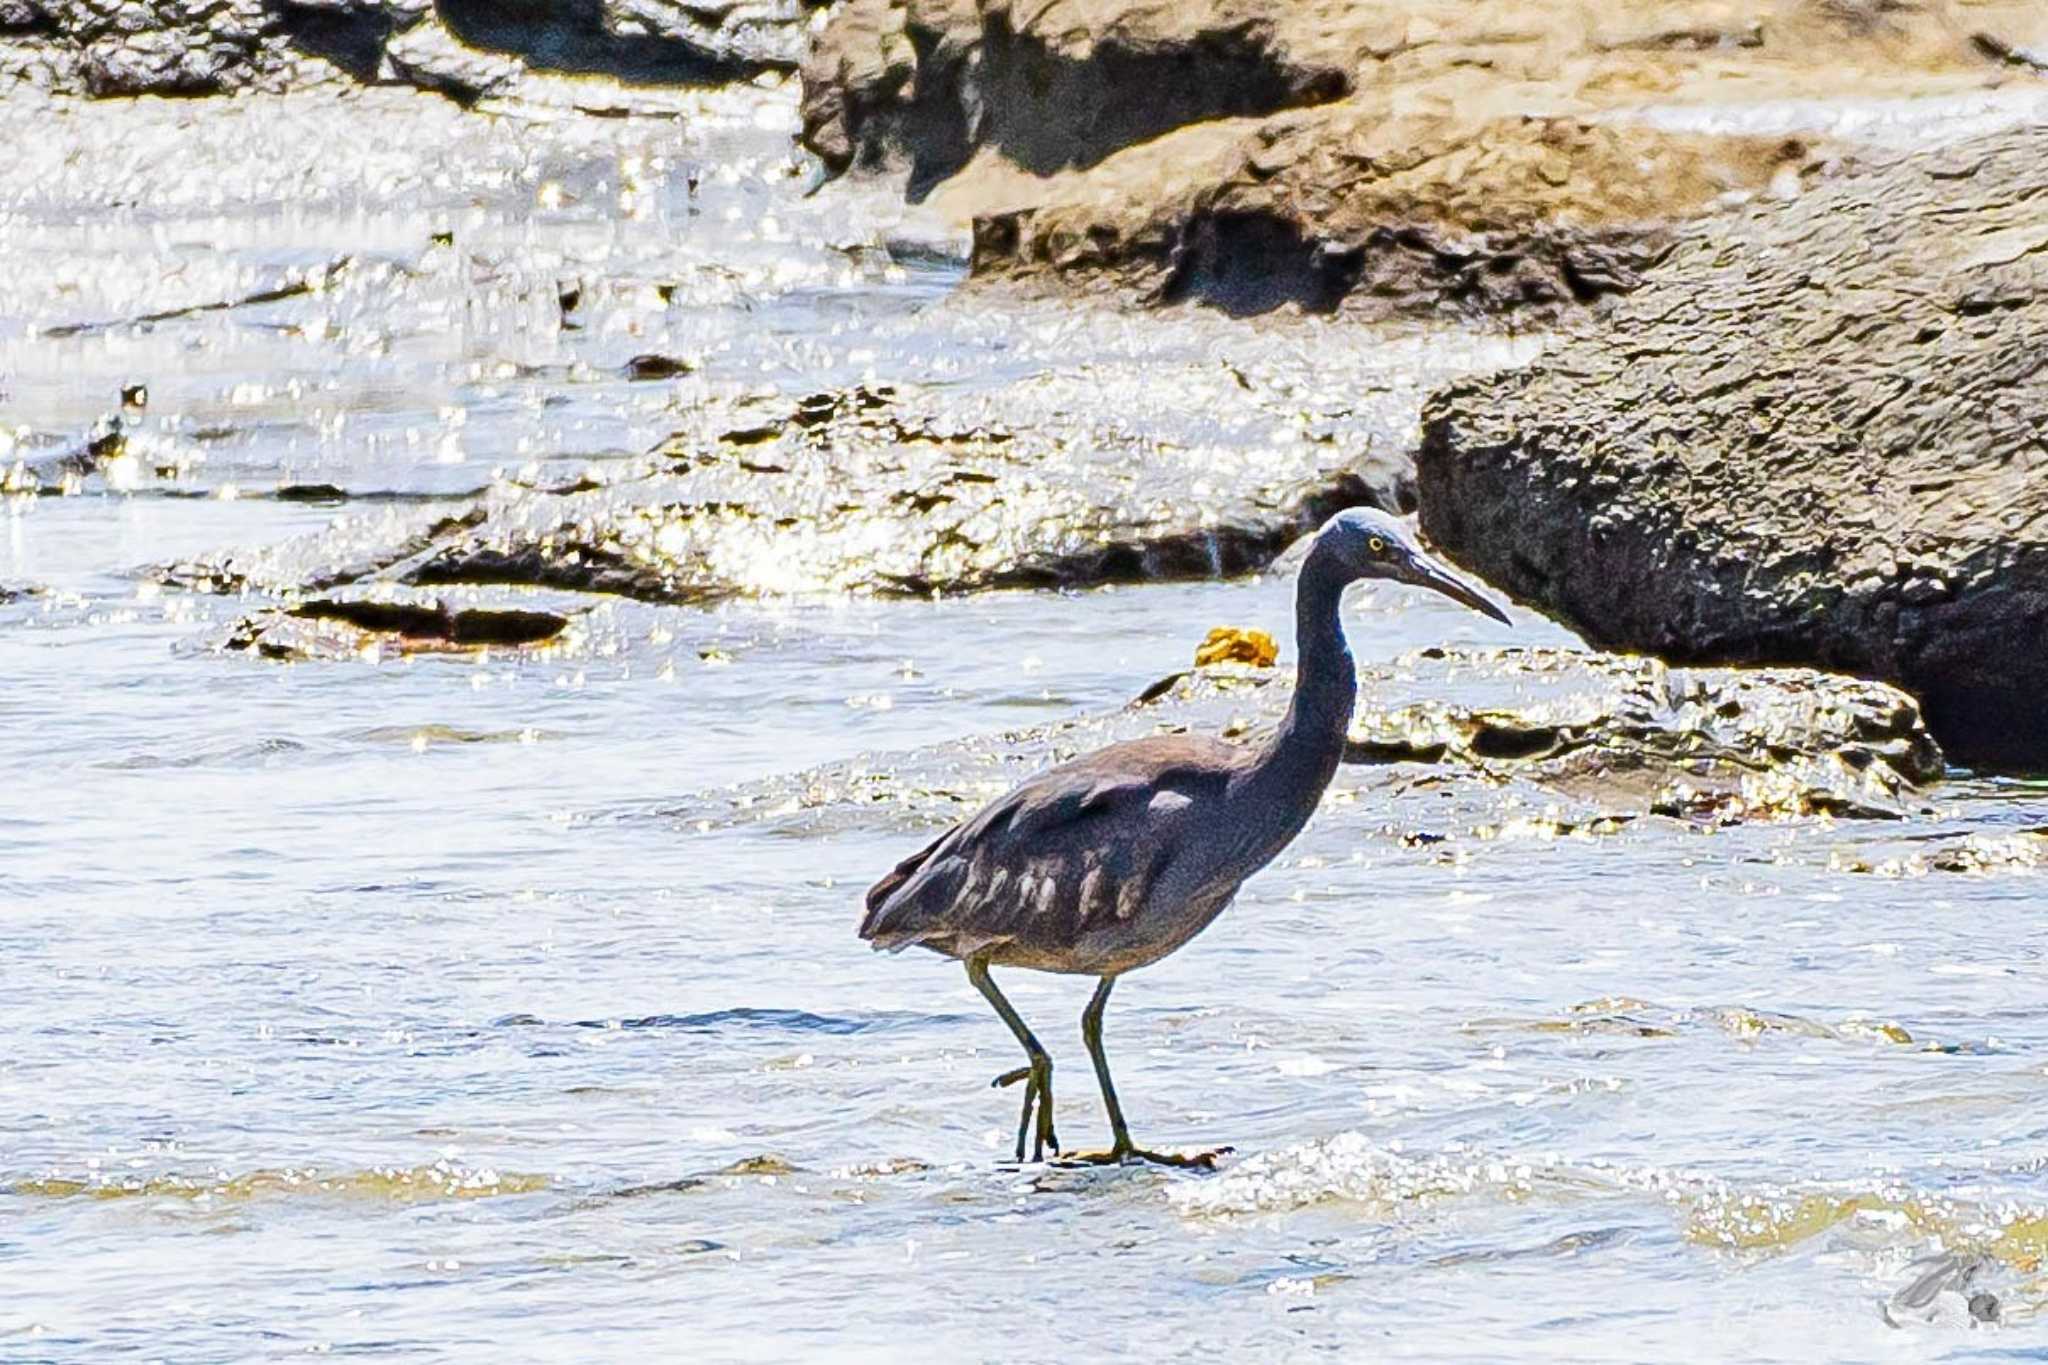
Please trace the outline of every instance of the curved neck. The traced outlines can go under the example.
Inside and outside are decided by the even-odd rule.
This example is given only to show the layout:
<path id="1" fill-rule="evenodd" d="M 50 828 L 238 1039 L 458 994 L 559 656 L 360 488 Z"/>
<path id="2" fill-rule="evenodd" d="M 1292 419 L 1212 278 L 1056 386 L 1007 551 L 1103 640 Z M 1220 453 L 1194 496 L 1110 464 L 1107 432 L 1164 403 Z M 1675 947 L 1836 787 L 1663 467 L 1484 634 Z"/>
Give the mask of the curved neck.
<path id="1" fill-rule="evenodd" d="M 1348 579 L 1331 563 L 1312 552 L 1299 574 L 1296 605 L 1297 683 L 1288 711 L 1257 763 L 1255 784 L 1259 803 L 1284 816 L 1290 839 L 1313 812 L 1341 759 L 1356 697 L 1356 672 L 1341 623 L 1340 604 Z"/>

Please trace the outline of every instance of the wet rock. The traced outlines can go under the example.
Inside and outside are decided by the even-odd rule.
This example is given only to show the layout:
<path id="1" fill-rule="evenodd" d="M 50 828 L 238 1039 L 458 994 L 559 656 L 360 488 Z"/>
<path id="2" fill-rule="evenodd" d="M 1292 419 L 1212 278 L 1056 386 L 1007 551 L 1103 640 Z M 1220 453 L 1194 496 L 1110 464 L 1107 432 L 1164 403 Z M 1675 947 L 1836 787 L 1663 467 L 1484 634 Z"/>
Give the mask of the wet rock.
<path id="1" fill-rule="evenodd" d="M 702 53 L 707 60 L 743 65 L 758 70 L 796 70 L 804 55 L 809 13 L 818 6 L 815 0 L 604 0 L 604 28 L 624 38 L 651 37 Z"/>
<path id="2" fill-rule="evenodd" d="M 580 0 L 553 5 L 527 0 L 140 0 L 6 0 L 0 7 L 0 78 L 11 77 L 61 94 L 195 96 L 253 88 L 282 89 L 349 77 L 359 81 L 397 80 L 440 91 L 466 104 L 506 92 L 528 69 L 608 74 L 628 81 L 685 83 L 737 79 L 796 67 L 810 12 L 805 0 Z"/>
<path id="3" fill-rule="evenodd" d="M 973 261 L 977 276 L 1119 291 L 1144 302 L 1204 301 L 1246 314 L 1286 305 L 1377 314 L 1571 310 L 1635 288 L 1667 247 L 1673 225 L 1760 193 L 1795 194 L 1835 156 L 1811 137 L 1754 132 L 1757 89 L 1814 106 L 1961 93 L 1979 86 L 1994 59 L 1960 34 L 1941 6 L 1885 8 L 1767 1 L 1532 6 L 1499 0 L 1256 6 L 1228 0 L 1166 6 L 1141 0 L 1059 0 L 1031 9 L 965 0 L 846 0 L 826 26 L 804 68 L 803 139 L 832 172 L 889 168 L 907 173 L 909 193 L 975 222 Z M 1999 30 L 2031 35 L 2043 25 L 2039 7 L 2008 0 L 1973 15 Z M 1645 108 L 1730 111 L 1725 117 L 1653 118 Z"/>
<path id="4" fill-rule="evenodd" d="M 1428 861 L 1458 861 L 1485 843 L 1615 836 L 1654 824 L 1698 831 L 1742 823 L 1818 816 L 1892 818 L 1923 808 L 1922 787 L 1942 777 L 1941 757 L 1909 697 L 1888 687 L 1804 670 L 1671 670 L 1653 661 L 1568 650 L 1431 650 L 1361 670 L 1352 748 L 1318 818 L 1359 837 Z M 769 820 L 796 833 L 830 834 L 851 827 L 913 828 L 952 822 L 1040 768 L 1116 740 L 1187 729 L 1255 743 L 1278 722 L 1292 691 L 1285 671 L 1227 665 L 1180 676 L 1165 690 L 1119 711 L 877 759 L 855 760 L 709 794 L 671 815 L 718 824 Z"/>
<path id="5" fill-rule="evenodd" d="M 1766 812 L 1878 815 L 1898 813 L 1914 788 L 1940 780 L 1944 759 L 1911 700 L 1891 688 L 1802 670 L 1675 670 L 1639 657 L 1548 651 L 1506 651 L 1486 661 L 1489 689 L 1511 681 L 1513 704 L 1494 707 L 1424 702 L 1358 716 L 1352 725 L 1353 761 L 1380 758 L 1523 769 L 1557 791 L 1610 797 L 1627 787 L 1652 814 L 1712 819 Z"/>
<path id="6" fill-rule="evenodd" d="M 1829 861 L 1830 870 L 1894 879 L 1919 877 L 1939 873 L 1984 877 L 2033 874 L 2048 869 L 2048 828 L 2005 833 L 1984 831 L 1920 836 L 1834 852 Z"/>
<path id="7" fill-rule="evenodd" d="M 387 649 L 401 653 L 462 652 L 494 648 L 522 649 L 554 642 L 569 627 L 568 617 L 548 610 L 491 606 L 454 607 L 437 600 L 378 598 L 318 598 L 255 613 L 237 623 L 224 643 L 227 649 L 252 651 L 264 657 L 283 660 L 340 659 L 379 655 Z"/>
<path id="8" fill-rule="evenodd" d="M 452 513 L 444 509 L 389 505 L 339 517 L 315 537 L 257 551 L 230 552 L 159 566 L 150 572 L 155 581 L 189 591 L 220 593 L 269 592 L 279 596 L 325 592 L 372 578 L 394 561 L 402 562 L 437 542 L 481 523 L 484 512 L 474 506 Z"/>
<path id="9" fill-rule="evenodd" d="M 686 359 L 656 354 L 642 354 L 630 359 L 624 368 L 626 378 L 637 381 L 655 381 L 675 378 L 695 372 L 696 366 Z"/>
<path id="10" fill-rule="evenodd" d="M 422 512 L 346 520 L 311 539 L 170 566 L 160 576 L 184 586 L 291 593 L 375 580 L 409 585 L 512 583 L 692 604 L 735 596 L 837 593 L 917 594 L 1226 574 L 1258 568 L 1340 506 L 1400 501 L 1402 457 L 1317 439 L 1273 439 L 1271 417 L 1222 372 L 1209 367 L 1172 392 L 1193 411 L 1213 396 L 1211 444 L 1146 434 L 1139 423 L 1083 426 L 1072 413 L 1101 410 L 1102 377 L 1085 369 L 1039 376 L 970 401 L 936 391 L 869 386 L 805 397 L 697 406 L 693 425 L 637 469 L 553 492 L 501 485 L 457 518 Z"/>
<path id="11" fill-rule="evenodd" d="M 205 6 L 126 0 L 77 0 L 51 7 L 59 32 L 81 47 L 82 74 L 88 92 L 96 96 L 152 94 L 185 95 L 213 93 L 245 83 L 262 61 L 267 15 L 260 0 L 226 0 Z"/>
<path id="12" fill-rule="evenodd" d="M 429 0 L 215 0 L 199 5 L 186 0 L 13 0 L 0 8 L 0 32 L 12 38 L 0 43 L 0 73 L 56 93 L 98 96 L 190 96 L 318 82 L 342 67 L 367 78 L 374 70 L 351 67 L 352 54 L 380 45 L 393 29 L 425 12 Z"/>
<path id="13" fill-rule="evenodd" d="M 437 19 L 415 24 L 387 44 L 383 53 L 383 69 L 394 78 L 444 94 L 464 106 L 509 92 L 527 72 L 524 64 L 514 57 L 473 48 L 462 43 Z"/>
<path id="14" fill-rule="evenodd" d="M 278 501 L 300 503 L 339 503 L 347 499 L 346 491 L 338 485 L 327 483 L 290 483 L 279 485 L 274 494 Z"/>
<path id="15" fill-rule="evenodd" d="M 1934 1052 L 1941 1044 L 1918 1042 L 1907 1029 L 1893 1021 L 1851 1015 L 1834 1025 L 1821 1020 L 1740 1005 L 1672 1008 L 1636 999 L 1604 997 L 1572 1005 L 1560 1016 L 1518 1017 L 1486 1017 L 1469 1020 L 1461 1027 L 1471 1033 L 1518 1032 L 1577 1036 L 1598 1035 L 1652 1039 L 1677 1038 L 1692 1030 L 1709 1029 L 1748 1046 L 1779 1038 L 1825 1041 L 1858 1046 L 1906 1046 Z"/>
<path id="16" fill-rule="evenodd" d="M 1827 185 L 1796 204 L 1742 215 L 1701 230 L 1604 329 L 1515 372 L 1453 385 L 1429 404 L 1419 470 L 1424 529 L 1457 560 L 1607 646 L 1646 650 L 1680 662 L 1801 662 L 1891 681 L 1920 696 L 1931 728 L 1962 762 L 1995 768 L 2048 766 L 2048 442 L 2048 372 L 2039 363 L 2048 325 L 2048 163 L 2030 134 L 1998 136 Z"/>

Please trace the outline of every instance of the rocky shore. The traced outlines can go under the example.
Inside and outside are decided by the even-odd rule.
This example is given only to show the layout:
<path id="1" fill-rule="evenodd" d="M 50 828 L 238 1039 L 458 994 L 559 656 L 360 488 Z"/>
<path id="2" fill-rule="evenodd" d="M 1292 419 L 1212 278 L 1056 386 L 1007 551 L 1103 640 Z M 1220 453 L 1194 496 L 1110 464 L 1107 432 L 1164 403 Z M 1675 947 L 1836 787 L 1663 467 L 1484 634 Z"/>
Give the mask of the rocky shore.
<path id="1" fill-rule="evenodd" d="M 1563 324 L 1567 340 L 1529 367 L 1458 383 L 1429 406 L 1418 488 L 1424 527 L 1464 564 L 1603 644 L 1691 662 L 1811 664 L 1898 682 L 1918 694 L 1951 751 L 1973 765 L 2048 765 L 2048 519 L 2042 430 L 2048 87 L 2039 80 L 2048 11 L 2024 4 L 1308 4 L 1278 8 L 1063 0 L 1028 10 L 985 0 L 849 0 L 824 29 L 805 66 L 805 141 L 833 171 L 901 173 L 909 194 L 973 219 L 973 274 L 1038 290 L 1107 290 L 1138 304 L 1204 303 L 1241 315 L 1287 308 L 1365 318 L 1445 315 Z"/>
<path id="2" fill-rule="evenodd" d="M 1865 0 L 1453 3 L 1060 0 L 1029 10 L 998 0 L 761 0 L 708 5 L 667 0 L 225 0 L 218 5 L 0 0 L 0 87 L 52 98 L 208 94 L 385 84 L 436 91 L 466 108 L 392 89 L 351 95 L 491 121 L 535 73 L 601 74 L 611 91 L 801 73 L 800 139 L 828 177 L 899 177 L 904 196 L 973 231 L 966 309 L 997 284 L 1065 304 L 1075 295 L 1238 314 L 1299 313 L 1541 338 L 1390 379 L 1324 338 L 1258 375 L 1231 358 L 1041 367 L 1029 377 L 926 386 L 890 375 L 811 391 L 750 385 L 700 356 L 647 353 L 605 362 L 630 382 L 673 392 L 674 435 L 581 474 L 552 463 L 427 503 L 353 509 L 317 535 L 178 558 L 154 571 L 162 582 L 269 597 L 235 637 L 259 653 L 325 658 L 383 631 L 401 647 L 499 629 L 432 596 L 451 587 L 519 587 L 697 605 L 739 596 L 948 593 L 1239 573 L 1260 568 L 1331 509 L 1363 501 L 1408 511 L 1459 561 L 1601 644 L 1686 663 L 1811 665 L 1889 681 L 1912 691 L 1952 755 L 1989 768 L 2048 766 L 2048 510 L 2044 510 L 2043 352 L 2048 13 L 2018 0 L 1902 6 Z M 117 424 L 0 470 L 8 493 L 137 488 Z M 320 328 L 334 266 L 199 308 L 305 307 L 291 326 Z M 578 314 L 585 280 L 543 281 L 542 332 L 643 324 Z M 554 81 L 545 118 L 652 110 Z M 658 193 L 644 141 L 618 159 L 622 212 Z M 520 167 L 543 210 L 573 195 L 534 161 Z M 683 295 L 667 280 L 622 290 L 665 317 Z M 171 324 L 193 310 L 149 305 L 99 330 Z M 491 270 L 437 223 L 428 249 Z M 278 499 L 351 494 L 318 481 L 278 484 Z M 849 242 L 849 259 L 893 259 L 894 241 Z M 1357 348 L 1399 349 L 1398 332 L 1359 328 Z M 150 465 L 175 485 L 186 464 Z"/>
<path id="3" fill-rule="evenodd" d="M 1383 3 L 1335 0 L 1275 7 L 1216 0 L 1174 5 L 1115 0 L 1060 0 L 1027 9 L 996 0 L 846 0 L 823 30 L 804 67 L 804 140 L 832 171 L 890 169 L 973 225 L 977 276 L 1114 291 L 1143 302 L 1199 300 L 1248 314 L 1286 305 L 1369 316 L 1567 312 L 1637 288 L 1685 223 L 1765 194 L 1785 199 L 1855 158 L 1869 131 L 1838 116 L 1860 102 L 1921 101 L 1907 120 L 1931 121 L 1940 100 L 1977 96 L 2017 75 L 2007 54 L 2048 28 L 2037 6 L 2022 3 L 1909 6 L 1838 0 L 1733 3 Z"/>

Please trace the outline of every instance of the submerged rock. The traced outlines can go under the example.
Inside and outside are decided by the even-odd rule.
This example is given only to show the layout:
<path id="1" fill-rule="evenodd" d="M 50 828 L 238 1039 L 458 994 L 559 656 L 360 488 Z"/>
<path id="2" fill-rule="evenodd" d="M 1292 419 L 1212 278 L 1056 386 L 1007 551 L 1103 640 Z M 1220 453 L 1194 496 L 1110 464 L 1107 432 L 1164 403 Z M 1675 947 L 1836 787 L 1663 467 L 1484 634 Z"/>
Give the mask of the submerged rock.
<path id="1" fill-rule="evenodd" d="M 848 0 L 835 11 L 804 66 L 803 139 L 831 170 L 903 170 L 913 199 L 931 194 L 957 216 L 975 218 L 973 265 L 978 275 L 1114 287 L 1145 301 L 1203 300 L 1246 314 L 1283 305 L 1387 313 L 1566 309 L 1634 289 L 1667 246 L 1672 225 L 1761 192 L 1794 195 L 1834 154 L 1782 128 L 1826 125 L 1824 116 L 1759 115 L 1758 90 L 1811 107 L 1976 92 L 2004 58 L 1969 40 L 1947 7 L 1687 0 L 1647 7 L 1621 0 L 1531 6 L 1510 0 L 1326 0 L 1276 7 L 1234 1 L 1058 0 L 1028 9 L 984 0 Z M 2015 0 L 1972 7 L 1971 22 L 2022 39 L 2043 35 L 2040 7 Z"/>
<path id="2" fill-rule="evenodd" d="M 1323 820 L 1357 823 L 1358 836 L 1442 860 L 1477 842 L 1608 835 L 1655 816 L 1689 829 L 1818 815 L 1891 818 L 1922 808 L 1920 788 L 1941 779 L 1942 758 L 1910 698 L 1888 687 L 1804 670 L 1673 670 L 1650 660 L 1557 649 L 1428 650 L 1362 670 L 1346 765 L 1326 799 Z M 950 823 L 1042 767 L 1116 740 L 1189 729 L 1254 743 L 1278 721 L 1292 693 L 1288 673 L 1223 665 L 1182 675 L 1123 710 L 876 759 L 857 760 L 745 785 L 731 794 L 708 794 L 676 815 L 719 824 L 761 821 L 827 834 L 851 826 L 909 827 Z"/>
<path id="3" fill-rule="evenodd" d="M 1454 558 L 1601 643 L 1691 662 L 1806 663 L 1896 682 L 1920 697 L 1935 734 L 1963 762 L 1990 767 L 2048 766 L 2048 367 L 2048 165 L 2038 133 L 1997 136 L 1826 186 L 1798 202 L 1704 228 L 1603 331 L 1552 352 L 1528 369 L 1457 383 L 1430 402 L 1418 468 L 1424 529 Z"/>
<path id="4" fill-rule="evenodd" d="M 2048 870 L 2048 827 L 2007 832 L 1978 830 L 1945 835 L 1918 835 L 1835 852 L 1829 863 L 1831 870 L 1895 879 L 1947 874 L 1984 877 L 2034 873 Z"/>
<path id="5" fill-rule="evenodd" d="M 268 659 L 293 660 L 356 658 L 381 655 L 387 649 L 401 653 L 464 652 L 495 648 L 527 649 L 556 641 L 569 626 L 569 617 L 549 610 L 478 605 L 455 607 L 436 600 L 385 598 L 316 598 L 252 614 L 235 624 L 224 646 L 233 650 L 250 650 Z"/>
<path id="6" fill-rule="evenodd" d="M 799 398 L 700 407 L 693 430 L 679 435 L 635 471 L 553 492 L 503 485 L 459 514 L 391 510 L 344 520 L 313 538 L 174 565 L 161 575 L 182 585 L 223 591 L 320 592 L 350 582 L 524 584 L 690 604 L 746 595 L 939 593 L 1227 574 L 1258 568 L 1340 506 L 1402 501 L 1403 458 L 1333 440 L 1270 437 L 1273 421 L 1223 369 L 1203 372 L 1216 397 L 1215 423 L 1241 423 L 1265 440 L 1186 444 L 1120 426 L 1082 426 L 1074 411 L 1102 411 L 1101 377 L 1085 371 L 1041 376 L 969 403 L 937 392 L 869 386 Z M 1185 387 L 1175 393 L 1197 408 L 1204 394 Z"/>

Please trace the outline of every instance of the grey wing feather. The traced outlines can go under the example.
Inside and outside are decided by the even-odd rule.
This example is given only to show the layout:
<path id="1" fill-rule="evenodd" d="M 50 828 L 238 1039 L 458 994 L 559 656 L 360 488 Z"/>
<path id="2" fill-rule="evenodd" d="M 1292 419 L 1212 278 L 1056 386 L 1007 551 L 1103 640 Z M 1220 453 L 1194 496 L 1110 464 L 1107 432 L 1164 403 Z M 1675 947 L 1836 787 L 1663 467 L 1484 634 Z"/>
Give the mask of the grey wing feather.
<path id="1" fill-rule="evenodd" d="M 920 941 L 964 957 L 993 942 L 1024 937 L 1068 945 L 1091 927 L 1136 914 L 1157 876 L 1187 836 L 1187 813 L 1205 786 L 1222 783 L 1239 764 L 1241 752 L 1219 742 L 1191 737 L 1163 737 L 1113 746 L 1029 779 L 897 866 L 869 891 L 860 936 L 878 948 L 898 949 Z"/>

